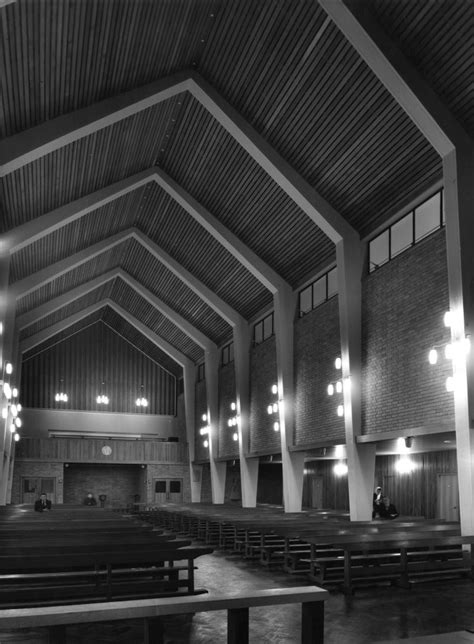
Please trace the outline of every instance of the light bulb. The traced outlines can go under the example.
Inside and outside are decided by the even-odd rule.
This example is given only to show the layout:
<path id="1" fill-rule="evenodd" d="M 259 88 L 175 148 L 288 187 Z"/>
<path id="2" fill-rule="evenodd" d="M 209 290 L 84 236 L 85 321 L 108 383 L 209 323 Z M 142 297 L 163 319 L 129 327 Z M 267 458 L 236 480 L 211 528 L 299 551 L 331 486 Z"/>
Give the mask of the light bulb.
<path id="1" fill-rule="evenodd" d="M 430 364 L 434 365 L 437 363 L 438 357 L 438 351 L 437 353 L 436 349 L 431 349 L 429 353 L 428 359 Z"/>
<path id="2" fill-rule="evenodd" d="M 206 414 L 202 414 L 202 416 L 201 417 L 203 422 L 206 422 L 207 420 L 207 416 Z"/>
<path id="3" fill-rule="evenodd" d="M 234 432 L 232 437 L 234 441 L 237 441 L 238 440 L 238 436 L 237 432 Z"/>
<path id="4" fill-rule="evenodd" d="M 16 427 L 14 423 L 11 423 L 10 428 L 10 430 L 12 434 L 16 432 Z"/>
<path id="5" fill-rule="evenodd" d="M 335 368 L 337 369 L 341 369 L 342 365 L 342 359 L 339 357 L 338 356 L 335 360 Z"/>
<path id="6" fill-rule="evenodd" d="M 20 439 L 20 435 L 17 433 L 15 433 L 14 435 L 14 439 L 17 443 Z"/>
<path id="7" fill-rule="evenodd" d="M 203 443 L 203 445 L 206 449 L 209 445 L 209 444 L 208 440 L 205 440 Z"/>
<path id="8" fill-rule="evenodd" d="M 278 410 L 278 403 L 273 403 L 272 408 L 272 409 L 275 414 Z"/>
<path id="9" fill-rule="evenodd" d="M 271 390 L 273 392 L 271 393 L 276 395 L 278 392 L 278 386 L 275 384 L 273 384 Z"/>
<path id="10" fill-rule="evenodd" d="M 451 376 L 450 376 L 446 378 L 445 387 L 446 385 L 446 391 L 449 392 L 453 392 L 454 390 L 454 378 Z"/>
<path id="11" fill-rule="evenodd" d="M 10 375 L 13 371 L 13 367 L 11 363 L 9 362 L 7 362 L 5 366 L 5 370 L 6 374 Z"/>
<path id="12" fill-rule="evenodd" d="M 18 395 L 18 390 L 15 386 L 12 390 L 12 397 L 16 398 Z"/>
<path id="13" fill-rule="evenodd" d="M 337 414 L 340 418 L 341 417 L 344 415 L 344 406 L 342 405 L 338 405 L 337 410 Z"/>
<path id="14" fill-rule="evenodd" d="M 231 427 L 232 425 L 232 419 L 228 419 L 228 427 Z"/>
<path id="15" fill-rule="evenodd" d="M 327 392 L 329 396 L 332 396 L 334 393 L 334 388 L 333 384 L 329 384 L 327 388 Z"/>
<path id="16" fill-rule="evenodd" d="M 12 404 L 11 407 L 11 411 L 12 415 L 14 418 L 17 417 L 18 413 L 17 406 L 14 404 Z"/>
<path id="17" fill-rule="evenodd" d="M 273 413 L 273 409 L 272 405 L 268 405 L 267 410 L 267 412 L 269 415 Z"/>
<path id="18" fill-rule="evenodd" d="M 278 432 L 280 428 L 279 422 L 275 422 L 273 425 L 273 428 L 275 432 Z"/>
<path id="19" fill-rule="evenodd" d="M 60 401 L 60 395 L 61 394 L 57 393 L 55 395 L 55 401 L 58 402 Z"/>
<path id="20" fill-rule="evenodd" d="M 334 470 L 333 470 L 337 477 L 338 476 L 342 476 L 348 473 L 348 468 L 347 464 L 343 463 L 338 463 L 334 466 Z"/>
<path id="21" fill-rule="evenodd" d="M 20 428 L 22 426 L 22 422 L 20 418 L 18 416 L 15 420 L 15 424 L 17 428 Z"/>
<path id="22" fill-rule="evenodd" d="M 447 327 L 451 327 L 452 323 L 452 312 L 450 311 L 446 311 L 443 317 L 444 326 Z"/>
<path id="23" fill-rule="evenodd" d="M 18 412 L 21 412 L 22 408 L 22 405 L 21 404 L 17 404 L 17 408 Z"/>
<path id="24" fill-rule="evenodd" d="M 236 403 L 234 402 L 233 401 L 230 405 L 230 409 L 233 411 L 237 410 L 236 409 Z"/>
<path id="25" fill-rule="evenodd" d="M 343 388 L 342 383 L 341 381 L 337 381 L 336 384 L 336 391 L 337 393 L 341 393 Z"/>

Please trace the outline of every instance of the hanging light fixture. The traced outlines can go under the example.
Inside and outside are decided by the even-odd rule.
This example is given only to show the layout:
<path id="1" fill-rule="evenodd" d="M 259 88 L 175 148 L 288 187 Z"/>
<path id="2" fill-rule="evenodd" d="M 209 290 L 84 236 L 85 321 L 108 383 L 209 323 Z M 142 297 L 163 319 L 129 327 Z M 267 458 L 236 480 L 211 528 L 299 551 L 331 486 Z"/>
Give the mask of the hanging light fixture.
<path id="1" fill-rule="evenodd" d="M 62 384 L 60 383 L 63 383 L 63 379 L 59 379 L 59 390 L 55 395 L 55 401 L 58 402 L 68 402 L 68 395 L 63 390 Z"/>
<path id="2" fill-rule="evenodd" d="M 103 392 L 104 387 L 105 383 L 106 382 L 102 381 L 101 386 L 101 393 L 97 396 L 96 400 L 98 404 L 108 405 L 109 403 L 109 397 L 105 394 Z"/>
<path id="3" fill-rule="evenodd" d="M 141 385 L 140 390 L 140 394 L 137 398 L 135 402 L 137 407 L 147 407 L 148 405 L 148 401 L 143 395 L 143 391 L 144 387 L 145 386 Z"/>

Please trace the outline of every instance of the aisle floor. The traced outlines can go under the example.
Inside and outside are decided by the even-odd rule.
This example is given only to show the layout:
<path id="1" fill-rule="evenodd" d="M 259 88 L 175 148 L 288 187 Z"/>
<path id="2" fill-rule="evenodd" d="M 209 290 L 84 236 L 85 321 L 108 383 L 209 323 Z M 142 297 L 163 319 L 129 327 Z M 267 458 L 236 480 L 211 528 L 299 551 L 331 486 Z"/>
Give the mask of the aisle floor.
<path id="1" fill-rule="evenodd" d="M 331 592 L 325 605 L 325 644 L 364 644 L 446 633 L 460 632 L 467 637 L 451 635 L 447 641 L 453 644 L 466 641 L 474 629 L 474 583 L 468 579 L 417 585 L 409 591 L 389 586 L 358 590 L 349 598 L 338 592 Z M 250 562 L 243 561 L 240 557 L 217 551 L 197 559 L 196 586 L 206 588 L 213 594 L 258 589 L 309 585 L 304 576 L 294 577 L 279 571 L 272 571 Z M 284 606 L 254 609 L 250 610 L 250 642 L 260 644 L 298 644 L 300 640 L 300 605 Z M 190 616 L 166 618 L 166 644 L 226 644 L 226 612 L 222 612 L 200 613 Z M 105 623 L 68 627 L 67 644 L 140 644 L 143 640 L 140 622 Z M 0 644 L 11 642 L 26 644 L 46 644 L 47 636 L 43 629 L 29 632 L 0 633 Z"/>

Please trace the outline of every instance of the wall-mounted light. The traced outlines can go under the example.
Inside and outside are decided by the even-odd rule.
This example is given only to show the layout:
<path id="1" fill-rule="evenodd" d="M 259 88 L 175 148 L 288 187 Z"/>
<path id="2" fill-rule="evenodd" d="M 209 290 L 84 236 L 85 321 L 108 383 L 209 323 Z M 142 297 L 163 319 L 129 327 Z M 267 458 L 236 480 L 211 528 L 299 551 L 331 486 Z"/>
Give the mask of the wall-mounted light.
<path id="1" fill-rule="evenodd" d="M 202 414 L 201 419 L 204 422 L 208 421 L 207 420 L 207 414 Z"/>
<path id="2" fill-rule="evenodd" d="M 275 395 L 278 394 L 278 388 L 277 384 L 273 384 L 271 388 L 272 395 L 273 394 Z"/>
<path id="3" fill-rule="evenodd" d="M 414 470 L 415 466 L 414 464 L 408 456 L 401 456 L 397 462 L 396 461 L 395 467 L 398 473 L 402 474 L 406 474 L 410 473 Z"/>
<path id="4" fill-rule="evenodd" d="M 15 442 L 18 442 L 20 439 L 20 434 L 16 433 L 15 432 L 14 437 Z"/>
<path id="5" fill-rule="evenodd" d="M 232 436 L 233 440 L 236 441 L 238 440 L 238 433 L 236 432 L 234 432 Z"/>
<path id="6" fill-rule="evenodd" d="M 209 445 L 209 441 L 208 440 L 204 440 L 203 443 L 203 445 L 206 449 Z"/>
<path id="7" fill-rule="evenodd" d="M 148 400 L 143 396 L 144 387 L 142 384 L 140 387 L 140 392 L 135 402 L 136 406 L 146 408 L 148 405 Z"/>
<path id="8" fill-rule="evenodd" d="M 339 462 L 334 465 L 334 466 L 333 470 L 335 475 L 339 477 L 346 475 L 348 472 L 348 467 L 346 463 Z"/>
<path id="9" fill-rule="evenodd" d="M 276 432 L 278 432 L 280 428 L 279 422 L 277 421 L 273 423 L 273 430 Z"/>
<path id="10" fill-rule="evenodd" d="M 341 403 L 337 408 L 337 413 L 338 417 L 343 417 L 344 415 L 344 407 Z"/>
<path id="11" fill-rule="evenodd" d="M 342 368 L 342 361 L 341 357 L 336 357 L 335 362 L 335 368 L 339 370 Z"/>

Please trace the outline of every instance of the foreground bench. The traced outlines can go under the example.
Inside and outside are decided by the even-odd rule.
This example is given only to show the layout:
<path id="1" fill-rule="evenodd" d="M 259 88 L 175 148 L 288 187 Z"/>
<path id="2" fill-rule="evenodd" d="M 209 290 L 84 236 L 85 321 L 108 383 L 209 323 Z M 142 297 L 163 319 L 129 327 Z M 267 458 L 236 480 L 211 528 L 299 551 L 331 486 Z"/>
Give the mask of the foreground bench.
<path id="1" fill-rule="evenodd" d="M 117 550 L 111 549 L 84 553 L 48 554 L 24 554 L 20 556 L 0 556 L 0 607 L 16 606 L 20 607 L 75 603 L 82 600 L 102 602 L 106 600 L 164 596 L 180 594 L 188 595 L 206 592 L 195 588 L 194 581 L 195 558 L 212 552 L 212 548 L 204 546 L 174 548 L 171 542 L 147 546 L 139 546 L 135 549 L 126 548 Z"/>
<path id="2" fill-rule="evenodd" d="M 160 618 L 165 616 L 208 611 L 227 610 L 228 635 L 227 640 L 228 644 L 249 644 L 249 608 L 256 607 L 302 603 L 301 644 L 321 644 L 324 640 L 324 602 L 328 595 L 327 591 L 313 586 L 308 587 L 285 588 L 252 591 L 244 594 L 220 596 L 207 595 L 140 600 L 26 609 L 12 609 L 0 610 L 0 626 L 1 630 L 48 627 L 50 644 L 67 644 L 66 626 L 75 624 L 136 619 L 144 619 L 144 644 L 164 644 L 164 628 Z"/>

